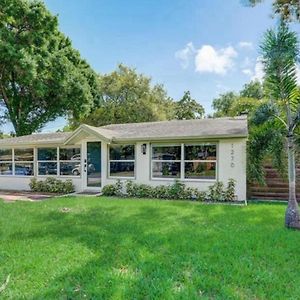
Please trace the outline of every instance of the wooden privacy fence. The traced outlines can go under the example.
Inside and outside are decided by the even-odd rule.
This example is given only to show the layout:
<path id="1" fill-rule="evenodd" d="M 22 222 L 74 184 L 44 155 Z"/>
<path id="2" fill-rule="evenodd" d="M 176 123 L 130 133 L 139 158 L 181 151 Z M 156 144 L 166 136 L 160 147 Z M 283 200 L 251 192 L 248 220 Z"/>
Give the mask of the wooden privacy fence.
<path id="1" fill-rule="evenodd" d="M 266 186 L 261 186 L 258 184 L 248 184 L 248 199 L 276 200 L 288 200 L 288 183 L 287 179 L 283 179 L 273 167 L 270 163 L 266 162 L 264 165 L 264 169 L 266 173 Z M 297 194 L 297 199 L 299 203 L 300 201 L 300 161 L 298 158 L 297 171 L 297 180 L 296 184 Z"/>

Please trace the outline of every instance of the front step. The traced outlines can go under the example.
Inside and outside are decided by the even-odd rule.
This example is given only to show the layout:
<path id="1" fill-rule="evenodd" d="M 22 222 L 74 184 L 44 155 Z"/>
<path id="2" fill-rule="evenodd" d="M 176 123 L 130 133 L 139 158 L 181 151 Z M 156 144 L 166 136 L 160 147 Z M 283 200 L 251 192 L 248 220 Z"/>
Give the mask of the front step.
<path id="1" fill-rule="evenodd" d="M 100 191 L 96 191 L 84 190 L 85 191 L 77 192 L 73 195 L 77 196 L 75 195 L 82 196 L 100 196 L 101 194 L 101 192 Z"/>

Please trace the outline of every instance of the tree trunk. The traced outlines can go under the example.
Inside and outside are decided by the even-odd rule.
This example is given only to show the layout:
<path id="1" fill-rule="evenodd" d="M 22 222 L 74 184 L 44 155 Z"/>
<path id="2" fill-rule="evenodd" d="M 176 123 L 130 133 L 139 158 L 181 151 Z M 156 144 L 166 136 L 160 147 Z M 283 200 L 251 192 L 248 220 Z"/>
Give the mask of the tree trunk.
<path id="1" fill-rule="evenodd" d="M 296 172 L 295 155 L 294 138 L 293 133 L 289 133 L 288 138 L 288 168 L 289 190 L 289 197 L 288 206 L 286 210 L 285 219 L 285 223 L 286 227 L 300 229 L 300 221 L 299 210 L 297 201 L 296 196 Z"/>

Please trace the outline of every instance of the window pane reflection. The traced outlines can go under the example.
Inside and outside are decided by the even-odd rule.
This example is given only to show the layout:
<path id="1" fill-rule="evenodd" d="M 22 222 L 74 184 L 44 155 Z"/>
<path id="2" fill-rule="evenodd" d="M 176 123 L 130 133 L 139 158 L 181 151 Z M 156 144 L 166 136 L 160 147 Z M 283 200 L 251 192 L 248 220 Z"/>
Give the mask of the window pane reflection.
<path id="1" fill-rule="evenodd" d="M 157 178 L 180 178 L 180 162 L 153 162 L 152 175 L 152 177 Z"/>
<path id="2" fill-rule="evenodd" d="M 121 177 L 134 177 L 134 162 L 110 162 L 110 176 Z"/>

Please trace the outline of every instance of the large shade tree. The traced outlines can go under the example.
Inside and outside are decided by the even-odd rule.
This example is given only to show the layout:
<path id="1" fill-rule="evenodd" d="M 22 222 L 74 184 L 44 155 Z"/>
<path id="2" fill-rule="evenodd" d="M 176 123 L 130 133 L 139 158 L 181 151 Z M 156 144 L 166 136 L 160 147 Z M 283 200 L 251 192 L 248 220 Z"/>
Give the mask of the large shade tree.
<path id="1" fill-rule="evenodd" d="M 191 96 L 190 91 L 185 91 L 183 97 L 179 101 L 175 102 L 175 118 L 180 120 L 187 119 L 198 119 L 203 117 L 205 113 L 205 111 L 202 105 L 194 99 Z"/>
<path id="2" fill-rule="evenodd" d="M 277 30 L 269 30 L 265 35 L 264 41 L 261 46 L 262 61 L 264 65 L 266 86 L 270 100 L 270 102 L 257 111 L 257 124 L 260 124 L 259 132 L 265 131 L 265 134 L 259 134 L 257 140 L 256 155 L 259 157 L 264 148 L 268 147 L 271 151 L 279 153 L 278 155 L 282 157 L 279 149 L 283 149 L 284 144 L 288 160 L 289 199 L 285 219 L 285 226 L 300 229 L 300 223 L 298 205 L 296 199 L 296 169 L 295 158 L 297 131 L 299 129 L 300 115 L 300 93 L 297 84 L 297 63 L 299 60 L 299 45 L 296 33 L 290 31 L 286 24 L 282 23 Z M 266 134 L 270 135 L 269 140 L 273 141 L 273 147 L 270 148 L 271 143 L 265 147 L 259 143 L 265 144 L 266 138 Z"/>
<path id="3" fill-rule="evenodd" d="M 71 128 L 77 127 L 80 123 L 84 123 L 96 126 L 100 126 L 108 124 L 144 122 L 153 121 L 166 120 L 174 118 L 174 102 L 167 94 L 162 85 L 152 85 L 151 78 L 139 73 L 134 69 L 121 64 L 116 70 L 110 73 L 99 76 L 100 88 L 100 96 L 99 101 L 95 101 L 89 113 L 71 120 Z"/>
<path id="4" fill-rule="evenodd" d="M 63 35 L 58 29 L 58 19 L 49 12 L 41 1 L 17 0 L 0 0 L 0 105 L 1 116 L 4 121 L 9 121 L 13 124 L 16 135 L 22 135 L 29 134 L 40 129 L 48 122 L 59 116 L 70 114 L 77 116 L 87 110 L 98 94 L 97 77 L 86 62 L 82 59 L 77 51 L 73 49 L 70 40 Z"/>
<path id="5" fill-rule="evenodd" d="M 235 93 L 231 91 L 230 91 L 223 94 L 220 94 L 217 98 L 213 99 L 212 104 L 212 106 L 214 110 L 214 117 L 219 117 L 228 116 L 230 113 L 231 108 L 234 103 L 238 97 L 239 96 Z"/>

